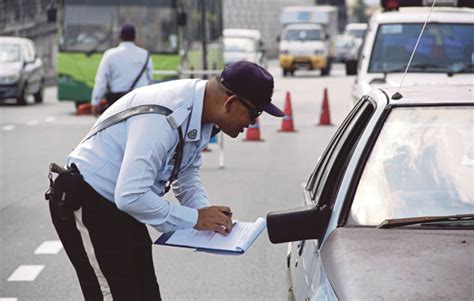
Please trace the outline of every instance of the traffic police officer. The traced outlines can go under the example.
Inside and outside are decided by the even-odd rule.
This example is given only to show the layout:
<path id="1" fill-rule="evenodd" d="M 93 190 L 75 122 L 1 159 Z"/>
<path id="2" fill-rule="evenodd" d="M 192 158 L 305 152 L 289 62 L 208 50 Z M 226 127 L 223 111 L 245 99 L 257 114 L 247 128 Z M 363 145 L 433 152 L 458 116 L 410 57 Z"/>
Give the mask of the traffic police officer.
<path id="1" fill-rule="evenodd" d="M 80 175 L 81 181 L 70 181 L 65 189 L 56 186 L 59 176 L 52 187 L 64 198 L 78 200 L 79 204 L 71 212 L 70 217 L 56 208 L 55 201 L 49 201 L 53 222 L 66 251 L 76 270 L 85 299 L 143 300 L 160 300 L 160 294 L 154 270 L 151 247 L 152 243 L 145 225 L 149 225 L 162 233 L 182 229 L 213 230 L 225 235 L 232 230 L 231 209 L 226 206 L 211 206 L 200 178 L 201 152 L 207 145 L 214 128 L 218 128 L 234 139 L 264 111 L 280 118 L 285 114 L 270 102 L 273 92 L 273 77 L 263 68 L 253 63 L 241 61 L 227 66 L 219 76 L 210 80 L 188 79 L 172 81 L 140 88 L 128 93 L 104 112 L 97 121 L 96 125 L 128 109 L 148 105 L 157 105 L 170 109 L 170 114 L 143 114 L 130 117 L 114 124 L 83 140 L 67 157 L 67 165 L 74 175 Z M 171 186 L 179 203 L 165 200 L 166 184 L 177 165 L 179 173 Z M 181 160 L 176 160 L 180 142 L 184 142 Z"/>
<path id="2" fill-rule="evenodd" d="M 145 86 L 152 83 L 152 73 L 153 67 L 152 62 L 146 50 L 137 46 L 134 42 L 136 37 L 135 27 L 130 24 L 126 24 L 121 28 L 120 37 L 122 41 L 117 47 L 105 51 L 97 71 L 91 101 L 93 114 L 97 116 L 100 112 L 100 99 L 106 94 L 108 105 L 110 105 L 122 96 L 134 88 Z"/>

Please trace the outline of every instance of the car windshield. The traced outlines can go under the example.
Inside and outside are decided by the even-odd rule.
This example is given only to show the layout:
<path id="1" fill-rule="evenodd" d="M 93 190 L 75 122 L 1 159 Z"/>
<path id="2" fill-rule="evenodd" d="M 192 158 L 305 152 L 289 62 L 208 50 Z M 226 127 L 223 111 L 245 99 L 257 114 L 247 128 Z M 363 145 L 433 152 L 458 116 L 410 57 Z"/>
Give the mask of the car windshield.
<path id="1" fill-rule="evenodd" d="M 224 38 L 224 48 L 226 52 L 255 52 L 256 50 L 256 43 L 254 40 L 245 38 Z"/>
<path id="2" fill-rule="evenodd" d="M 287 30 L 284 36 L 284 40 L 289 41 L 317 41 L 322 39 L 321 35 L 321 31 L 316 29 L 291 29 Z"/>
<path id="3" fill-rule="evenodd" d="M 413 58 L 408 72 L 424 72 L 435 73 L 462 72 L 473 73 L 474 51 L 474 24 L 448 24 L 428 23 Z M 411 24 L 384 24 L 379 27 L 371 56 L 368 72 L 392 72 L 395 70 L 405 70 L 405 69 L 422 27 L 422 24 L 416 23 Z"/>
<path id="4" fill-rule="evenodd" d="M 380 133 L 364 169 L 351 207 L 349 223 L 360 225 L 377 225 L 387 219 L 423 216 L 439 216 L 474 213 L 474 122 L 473 107 L 440 107 L 394 108 L 391 112 Z"/>
<path id="5" fill-rule="evenodd" d="M 92 2 L 90 1 L 84 4 L 79 1 L 71 1 L 64 8 L 61 25 L 60 48 L 63 51 L 104 51 L 111 47 L 116 46 L 119 42 L 119 34 L 121 26 L 126 23 L 130 23 L 135 25 L 137 29 L 137 44 L 142 46 L 152 52 L 173 52 L 177 51 L 176 28 L 175 17 L 173 9 L 161 5 L 159 1 L 155 2 L 149 1 L 148 5 L 135 4 L 134 0 L 123 0 L 119 1 L 115 4 L 110 1 L 105 0 Z"/>
<path id="6" fill-rule="evenodd" d="M 0 63 L 6 63 L 19 62 L 20 60 L 20 49 L 19 45 L 13 44 L 0 44 Z"/>

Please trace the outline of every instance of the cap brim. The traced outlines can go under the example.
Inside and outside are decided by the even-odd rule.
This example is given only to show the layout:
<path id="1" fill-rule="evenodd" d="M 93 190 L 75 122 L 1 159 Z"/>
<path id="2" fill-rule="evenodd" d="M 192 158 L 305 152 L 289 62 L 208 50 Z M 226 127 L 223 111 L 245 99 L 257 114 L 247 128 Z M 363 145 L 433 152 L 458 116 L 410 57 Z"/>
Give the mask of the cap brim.
<path id="1" fill-rule="evenodd" d="M 277 107 L 271 103 L 269 103 L 262 109 L 267 113 L 276 117 L 284 117 L 285 115 L 285 113 Z"/>

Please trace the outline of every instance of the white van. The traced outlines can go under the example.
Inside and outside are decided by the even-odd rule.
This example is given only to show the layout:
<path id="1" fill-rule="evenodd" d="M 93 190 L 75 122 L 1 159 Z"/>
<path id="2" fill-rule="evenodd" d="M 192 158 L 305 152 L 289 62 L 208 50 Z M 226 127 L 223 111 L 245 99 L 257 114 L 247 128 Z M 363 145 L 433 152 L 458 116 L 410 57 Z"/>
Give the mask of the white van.
<path id="1" fill-rule="evenodd" d="M 415 53 L 402 86 L 414 86 L 423 84 L 438 85 L 456 85 L 473 83 L 474 44 L 474 9 L 463 7 L 439 7 L 435 6 Z M 370 91 L 377 88 L 396 87 L 400 86 L 406 67 L 424 23 L 428 16 L 431 7 L 423 7 L 401 7 L 397 10 L 376 12 L 370 19 L 368 31 L 364 40 L 358 65 L 357 76 L 352 88 L 353 104 Z M 469 4 L 474 6 L 474 0 Z M 445 0 L 443 5 L 450 1 Z"/>
<path id="2" fill-rule="evenodd" d="M 245 29 L 231 28 L 229 29 L 224 29 L 223 33 L 224 39 L 223 38 L 224 46 L 224 64 L 226 65 L 243 60 L 252 62 L 260 65 L 266 68 L 267 66 L 267 59 L 265 54 L 264 43 L 260 31 L 251 29 Z"/>

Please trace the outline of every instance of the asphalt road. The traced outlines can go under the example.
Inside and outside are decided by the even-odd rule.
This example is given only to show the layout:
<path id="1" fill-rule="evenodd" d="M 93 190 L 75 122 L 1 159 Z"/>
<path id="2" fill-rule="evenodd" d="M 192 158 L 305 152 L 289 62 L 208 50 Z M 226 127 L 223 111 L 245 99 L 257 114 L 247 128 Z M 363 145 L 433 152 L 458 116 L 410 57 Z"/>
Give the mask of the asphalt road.
<path id="1" fill-rule="evenodd" d="M 87 132 L 96 118 L 89 116 L 75 116 L 73 103 L 56 101 L 56 88 L 47 89 L 44 104 L 30 104 L 25 107 L 6 104 L 0 105 L 0 301 L 13 300 L 81 300 L 82 296 L 74 271 L 58 241 L 49 217 L 48 208 L 43 196 L 48 185 L 47 170 L 49 162 L 63 163 L 66 156 Z M 355 77 L 346 77 L 342 65 L 336 65 L 329 77 L 322 78 L 317 71 L 306 71 L 296 72 L 295 77 L 283 78 L 276 62 L 271 62 L 270 70 L 275 76 L 274 103 L 284 108 L 286 91 L 290 92 L 294 125 L 298 131 L 289 133 L 278 132 L 282 120 L 263 115 L 260 119 L 260 133 L 264 142 L 244 142 L 245 134 L 235 139 L 225 137 L 224 142 L 224 168 L 219 168 L 219 149 L 215 143 L 210 146 L 211 152 L 205 153 L 202 171 L 202 178 L 212 203 L 231 206 L 236 220 L 252 221 L 274 210 L 281 210 L 302 205 L 302 185 L 308 178 L 331 136 L 348 112 L 351 98 L 350 87 Z M 158 246 L 154 247 L 155 268 L 164 300 L 286 300 L 286 245 L 271 245 L 265 230 L 246 254 L 239 256 L 212 255 L 185 249 Z M 317 126 L 320 117 L 324 88 L 328 89 L 331 121 L 335 126 Z M 150 228 L 152 240 L 161 234 Z"/>

